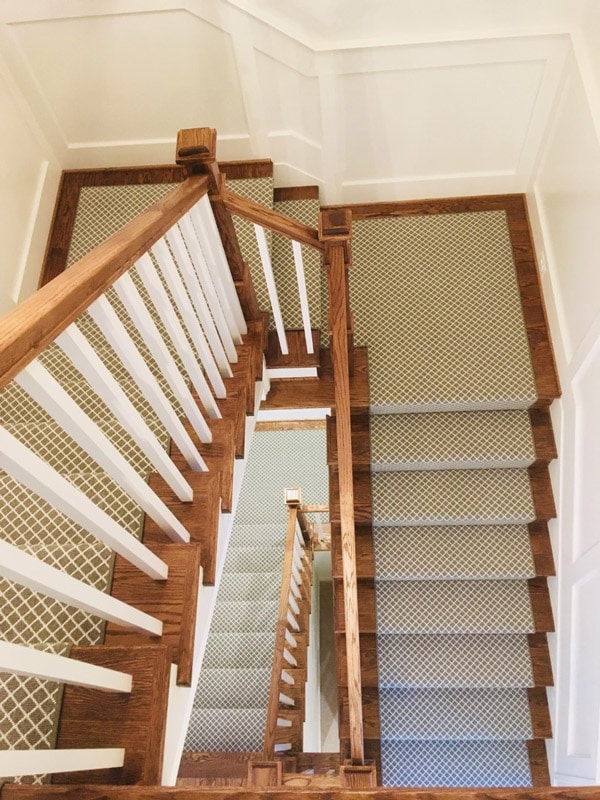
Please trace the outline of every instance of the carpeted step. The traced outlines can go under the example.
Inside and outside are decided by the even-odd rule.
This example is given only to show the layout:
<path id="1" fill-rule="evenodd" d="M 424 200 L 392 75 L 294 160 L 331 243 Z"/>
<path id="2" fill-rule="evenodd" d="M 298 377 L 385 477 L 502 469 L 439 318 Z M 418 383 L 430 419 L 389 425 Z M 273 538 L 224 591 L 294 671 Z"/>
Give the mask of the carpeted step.
<path id="1" fill-rule="evenodd" d="M 527 469 L 495 470 L 458 470 L 375 473 L 372 477 L 373 499 L 374 526 L 404 525 L 445 525 L 462 524 L 481 525 L 529 523 L 535 519 L 535 514 Z"/>
<path id="2" fill-rule="evenodd" d="M 536 457 L 529 416 L 523 409 L 491 412 L 458 412 L 419 414 L 380 414 L 371 416 L 370 425 L 372 471 L 459 469 L 524 468 L 532 464 Z"/>
<path id="3" fill-rule="evenodd" d="M 271 667 L 250 669 L 209 669 L 203 670 L 195 698 L 195 705 L 199 708 L 256 708 L 267 704 L 271 674 Z"/>
<path id="4" fill-rule="evenodd" d="M 263 747 L 266 723 L 266 707 L 258 708 L 198 708 L 194 706 L 191 714 L 186 741 L 186 748 L 204 751 L 259 750 Z"/>
<path id="5" fill-rule="evenodd" d="M 531 780 L 527 743 L 521 740 L 466 740 L 458 741 L 448 740 L 406 741 L 390 740 L 381 742 L 382 772 L 382 785 L 387 786 L 422 786 L 431 787 L 454 786 L 498 787 L 505 786 L 531 786 Z"/>
<path id="6" fill-rule="evenodd" d="M 223 601 L 219 598 L 211 623 L 211 632 L 219 633 L 230 632 L 261 632 L 275 630 L 278 616 L 279 600 L 265 601 L 255 597 L 238 601 Z"/>
<path id="7" fill-rule="evenodd" d="M 209 637 L 203 663 L 203 669 L 230 668 L 262 668 L 272 664 L 275 638 L 274 632 L 226 633 L 215 633 Z"/>
<path id="8" fill-rule="evenodd" d="M 386 688 L 379 691 L 381 739 L 429 740 L 435 737 L 447 740 L 476 739 L 529 739 L 533 735 L 527 690 L 520 688 L 494 688 L 476 689 L 470 688 L 448 689 L 408 689 Z"/>
<path id="9" fill-rule="evenodd" d="M 223 576 L 219 590 L 218 603 L 225 602 L 238 601 L 250 603 L 268 600 L 278 600 L 281 589 L 281 570 L 280 572 L 268 573 L 262 572 L 258 573 L 250 572 L 243 573 L 227 572 Z"/>
<path id="10" fill-rule="evenodd" d="M 261 534 L 260 546 L 238 545 L 232 540 L 226 557 L 225 568 L 226 572 L 274 572 L 281 571 L 282 556 L 280 547 L 272 549 L 263 539 L 263 528 Z M 274 526 L 275 539 L 281 538 L 281 526 Z"/>
<path id="11" fill-rule="evenodd" d="M 535 630 L 527 581 L 380 581 L 376 580 L 377 633 L 533 633 Z"/>
<path id="12" fill-rule="evenodd" d="M 399 688 L 518 687 L 530 687 L 534 685 L 527 634 L 493 634 L 489 635 L 451 634 L 432 635 L 404 634 L 378 634 L 377 639 L 378 667 L 380 690 L 395 687 Z"/>
<path id="13" fill-rule="evenodd" d="M 355 322 L 355 344 L 368 346 L 371 407 L 377 412 L 486 410 L 529 407 L 536 398 L 536 393 L 505 211 L 492 211 L 363 219 L 353 221 L 353 268 L 350 274 L 350 296 Z M 373 310 L 373 287 L 379 287 L 376 314 Z"/>
<path id="14" fill-rule="evenodd" d="M 535 577 L 535 569 L 531 552 L 529 532 L 526 525 L 516 526 L 510 525 L 488 526 L 453 525 L 449 526 L 432 526 L 376 527 L 373 532 L 375 567 L 378 580 L 493 579 L 523 579 Z"/>

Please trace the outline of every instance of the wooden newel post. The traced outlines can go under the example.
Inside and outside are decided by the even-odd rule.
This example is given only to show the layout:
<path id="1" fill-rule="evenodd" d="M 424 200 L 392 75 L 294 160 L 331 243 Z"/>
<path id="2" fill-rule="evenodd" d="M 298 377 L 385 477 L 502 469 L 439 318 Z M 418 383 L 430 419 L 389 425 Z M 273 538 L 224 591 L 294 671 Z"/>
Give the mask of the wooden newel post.
<path id="1" fill-rule="evenodd" d="M 328 276 L 331 339 L 330 344 L 334 373 L 336 432 L 338 455 L 339 497 L 339 509 L 344 595 L 344 615 L 348 685 L 348 704 L 351 760 L 353 765 L 362 765 L 364 761 L 364 743 L 357 589 L 357 573 L 354 516 L 354 494 L 351 431 L 350 387 L 351 343 L 348 297 L 348 268 L 350 263 L 351 213 L 345 210 L 321 211 L 319 222 L 319 237 L 324 245 L 324 261 Z"/>
<path id="2" fill-rule="evenodd" d="M 259 319 L 260 311 L 247 265 L 244 260 L 240 249 L 232 218 L 225 206 L 223 195 L 224 191 L 225 176 L 220 172 L 216 159 L 216 151 L 217 133 L 216 129 L 206 127 L 180 130 L 177 135 L 176 152 L 176 163 L 186 169 L 189 175 L 203 174 L 209 179 L 208 194 L 214 215 L 243 311 L 247 320 Z"/>
<path id="3" fill-rule="evenodd" d="M 336 287 L 336 297 L 340 297 L 338 292 L 343 291 L 343 300 L 345 307 L 347 344 L 349 373 L 352 377 L 354 369 L 353 344 L 353 316 L 350 308 L 349 295 L 349 269 L 351 265 L 351 229 L 352 221 L 351 212 L 346 209 L 333 209 L 322 211 L 319 216 L 319 239 L 324 243 L 324 265 L 328 272 L 328 282 L 332 280 L 332 254 L 337 251 L 334 262 L 339 263 L 343 259 L 344 268 L 343 273 L 343 287 L 340 275 Z M 329 322 L 329 329 L 331 334 L 333 325 L 334 296 L 331 293 L 331 282 L 329 288 L 330 303 Z"/>

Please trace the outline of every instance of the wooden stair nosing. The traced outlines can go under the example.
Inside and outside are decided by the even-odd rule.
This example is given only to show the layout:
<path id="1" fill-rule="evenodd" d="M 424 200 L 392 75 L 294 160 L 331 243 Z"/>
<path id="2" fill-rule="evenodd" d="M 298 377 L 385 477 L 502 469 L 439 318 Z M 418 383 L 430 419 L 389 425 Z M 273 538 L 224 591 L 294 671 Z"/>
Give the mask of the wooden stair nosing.
<path id="1" fill-rule="evenodd" d="M 55 774 L 52 778 L 54 784 L 160 784 L 161 780 L 166 718 L 170 677 L 170 658 L 168 648 L 161 646 L 129 647 L 76 647 L 71 648 L 70 658 L 120 670 L 133 675 L 132 693 L 114 693 L 69 685 L 65 686 L 56 747 L 60 749 L 80 748 L 125 747 L 125 763 L 122 768 L 95 770 Z"/>
<path id="2" fill-rule="evenodd" d="M 104 646 L 137 646 L 151 643 L 163 645 L 169 648 L 173 662 L 178 665 L 177 684 L 191 686 L 197 606 L 202 573 L 201 564 L 201 546 L 197 544 L 154 544 L 148 545 L 154 554 L 167 563 L 169 570 L 168 580 L 154 581 L 122 557 L 116 555 L 111 592 L 112 596 L 161 620 L 163 624 L 162 637 L 152 637 L 126 629 L 113 623 L 106 623 Z"/>
<path id="3" fill-rule="evenodd" d="M 194 500 L 189 503 L 182 503 L 161 476 L 155 473 L 150 476 L 149 485 L 189 532 L 191 541 L 200 544 L 203 572 L 203 584 L 213 585 L 215 580 L 220 510 L 220 475 L 206 472 L 196 472 L 186 469 L 181 471 L 194 490 Z M 170 541 L 164 532 L 160 530 L 155 522 L 146 516 L 142 540 L 146 544 L 163 544 Z"/>

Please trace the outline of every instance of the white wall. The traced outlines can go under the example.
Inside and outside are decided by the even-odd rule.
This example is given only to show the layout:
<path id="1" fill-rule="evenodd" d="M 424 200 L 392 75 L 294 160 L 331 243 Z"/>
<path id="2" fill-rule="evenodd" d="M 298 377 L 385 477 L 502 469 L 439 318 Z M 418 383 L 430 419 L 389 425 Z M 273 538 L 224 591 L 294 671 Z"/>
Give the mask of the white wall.
<path id="1" fill-rule="evenodd" d="M 551 469 L 559 516 L 551 527 L 558 577 L 551 586 L 558 635 L 550 637 L 556 688 L 550 693 L 555 737 L 550 750 L 553 783 L 567 785 L 600 783 L 600 637 L 597 632 L 600 604 L 600 504 L 598 498 L 600 467 L 600 130 L 600 99 L 597 77 L 600 72 L 600 20 L 591 0 L 588 7 L 595 20 L 588 19 L 573 38 L 574 49 L 567 66 L 561 94 L 529 198 L 529 202 L 563 393 L 552 409 L 560 459 Z"/>
<path id="2" fill-rule="evenodd" d="M 39 276 L 60 175 L 60 166 L 48 143 L 41 134 L 21 94 L 17 89 L 5 64 L 0 62 L 0 316 L 10 310 L 15 303 L 35 290 Z"/>

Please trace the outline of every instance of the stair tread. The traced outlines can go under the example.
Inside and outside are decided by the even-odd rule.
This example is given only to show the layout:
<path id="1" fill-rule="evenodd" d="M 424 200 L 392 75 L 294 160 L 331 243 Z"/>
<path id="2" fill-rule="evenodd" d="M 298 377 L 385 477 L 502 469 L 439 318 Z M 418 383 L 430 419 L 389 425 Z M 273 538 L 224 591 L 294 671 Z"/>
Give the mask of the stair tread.
<path id="1" fill-rule="evenodd" d="M 191 714 L 185 746 L 186 750 L 221 751 L 244 750 L 260 750 L 263 744 L 266 722 L 266 707 L 258 708 L 198 708 L 194 707 Z"/>
<path id="2" fill-rule="evenodd" d="M 377 630 L 381 633 L 533 633 L 535 630 L 527 581 L 376 581 Z"/>
<path id="3" fill-rule="evenodd" d="M 268 700 L 271 675 L 271 667 L 250 669 L 204 669 L 194 699 L 194 708 L 266 708 Z"/>
<path id="4" fill-rule="evenodd" d="M 277 572 L 246 572 L 242 573 L 228 572 L 224 574 L 219 589 L 218 602 L 236 601 L 241 602 L 258 602 L 278 599 L 281 589 L 281 569 Z"/>
<path id="5" fill-rule="evenodd" d="M 374 473 L 372 477 L 374 525 L 386 525 L 519 524 L 531 522 L 536 518 L 528 475 L 526 469 L 491 469 L 487 470 L 458 470 Z"/>
<path id="6" fill-rule="evenodd" d="M 528 526 L 477 526 L 455 525 L 451 526 L 421 526 L 377 527 L 373 532 L 376 579 L 485 579 L 496 578 L 503 579 L 530 578 L 536 575 L 531 549 Z"/>
<path id="7" fill-rule="evenodd" d="M 218 599 L 211 623 L 211 633 L 265 631 L 274 631 L 278 620 L 279 599 L 266 601 L 254 598 L 236 601 L 222 601 Z"/>
<path id="8" fill-rule="evenodd" d="M 370 421 L 371 457 L 373 471 L 387 471 L 421 469 L 520 468 L 529 466 L 536 457 L 529 416 L 526 410 L 499 411 L 372 415 Z"/>
<path id="9" fill-rule="evenodd" d="M 396 687 L 400 688 L 517 687 L 532 687 L 534 682 L 532 671 L 528 637 L 524 634 L 431 634 L 427 635 L 411 634 L 378 634 L 377 641 L 378 672 L 380 689 Z"/>
<path id="10" fill-rule="evenodd" d="M 275 636 L 274 632 L 263 632 L 216 632 L 210 635 L 206 648 L 203 664 L 203 668 L 233 668 L 237 667 L 256 668 L 265 667 L 272 664 L 274 649 Z"/>
<path id="11" fill-rule="evenodd" d="M 371 406 L 377 411 L 481 410 L 491 408 L 528 408 L 537 398 L 506 216 L 504 210 L 370 218 L 353 222 L 353 268 L 350 275 L 350 303 L 355 318 L 355 344 L 369 347 Z M 372 311 L 373 286 L 386 287 L 377 294 L 377 314 Z"/>
<path id="12" fill-rule="evenodd" d="M 435 738 L 448 740 L 461 739 L 530 739 L 533 735 L 527 690 L 520 688 L 486 688 L 420 689 L 379 688 L 380 730 L 382 739 L 406 739 L 410 740 Z"/>
<path id="13" fill-rule="evenodd" d="M 531 786 L 531 779 L 527 743 L 519 740 L 431 740 L 425 741 L 381 741 L 382 773 L 382 786 L 426 786 L 431 787 L 454 786 L 503 787 Z"/>

